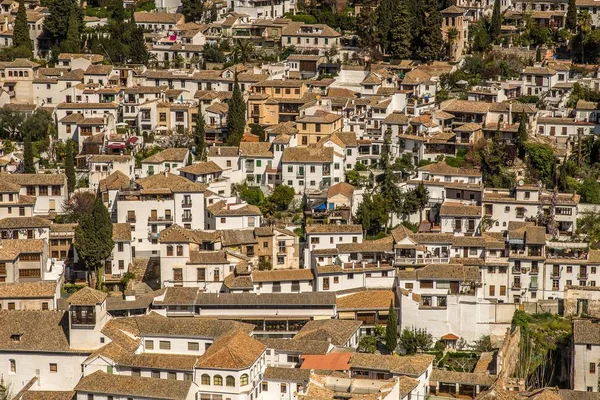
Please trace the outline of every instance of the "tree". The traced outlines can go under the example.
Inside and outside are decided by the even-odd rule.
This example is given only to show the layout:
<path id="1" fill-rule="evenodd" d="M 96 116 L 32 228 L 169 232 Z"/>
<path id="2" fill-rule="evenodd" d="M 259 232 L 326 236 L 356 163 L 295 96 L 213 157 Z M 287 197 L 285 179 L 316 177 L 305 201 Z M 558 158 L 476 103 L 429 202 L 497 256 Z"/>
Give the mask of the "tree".
<path id="1" fill-rule="evenodd" d="M 374 354 L 378 349 L 378 341 L 376 337 L 374 336 L 368 335 L 370 336 L 365 336 L 361 337 L 359 344 L 359 351 L 361 352 Z"/>
<path id="2" fill-rule="evenodd" d="M 66 203 L 62 206 L 66 214 L 65 219 L 67 221 L 73 223 L 79 222 L 84 216 L 89 214 L 92 212 L 96 199 L 93 193 L 87 192 L 79 192 L 74 194 L 73 194 L 69 200 L 64 202 Z"/>
<path id="3" fill-rule="evenodd" d="M 5 139 L 2 143 L 3 148 L 3 152 L 4 154 L 8 154 L 13 153 L 16 149 L 16 148 L 13 142 L 9 139 Z"/>
<path id="4" fill-rule="evenodd" d="M 423 25 L 421 27 L 421 33 L 419 36 L 419 46 L 416 50 L 416 54 L 419 59 L 429 62 L 440 59 L 443 53 L 444 42 L 441 31 L 442 21 L 442 16 L 441 14 L 434 5 L 430 5 L 425 12 L 425 17 Z"/>
<path id="5" fill-rule="evenodd" d="M 65 171 L 67 179 L 68 190 L 70 194 L 74 191 L 76 183 L 75 167 L 74 162 L 73 146 L 71 142 L 66 143 L 65 166 Z"/>
<path id="6" fill-rule="evenodd" d="M 389 353 L 393 353 L 398 345 L 398 321 L 396 312 L 393 301 L 391 299 L 389 309 L 388 319 L 386 327 L 385 336 L 386 347 Z"/>
<path id="7" fill-rule="evenodd" d="M 251 58 L 254 52 L 254 48 L 253 44 L 250 40 L 242 39 L 236 39 L 234 49 L 234 53 L 233 51 L 235 61 L 241 63 L 247 63 Z"/>
<path id="8" fill-rule="evenodd" d="M 79 53 L 81 50 L 81 37 L 80 28 L 79 13 L 77 5 L 73 5 L 70 11 L 68 22 L 68 27 L 66 39 L 61 43 L 61 51 L 67 53 Z"/>
<path id="9" fill-rule="evenodd" d="M 133 12 L 129 25 L 129 58 L 132 63 L 141 64 L 147 64 L 149 60 L 149 54 L 144 37 L 144 31 L 142 27 L 138 27 L 135 21 L 134 14 Z"/>
<path id="10" fill-rule="evenodd" d="M 205 130 L 205 122 L 204 118 L 200 109 L 199 108 L 197 115 L 195 123 L 194 134 L 194 140 L 196 155 L 196 159 L 200 161 L 206 161 L 206 153 Z"/>
<path id="11" fill-rule="evenodd" d="M 357 17 L 356 26 L 356 34 L 358 37 L 358 45 L 362 52 L 368 53 L 373 56 L 378 46 L 379 41 L 378 38 L 378 31 L 377 26 L 378 26 L 376 13 L 373 11 L 373 7 L 369 4 L 365 4 L 361 9 Z"/>
<path id="12" fill-rule="evenodd" d="M 26 117 L 23 121 L 18 131 L 31 135 L 32 141 L 38 141 L 44 139 L 48 137 L 48 131 L 49 127 L 52 123 L 52 117 L 50 113 L 46 111 L 38 109 L 32 114 Z"/>
<path id="13" fill-rule="evenodd" d="M 520 117 L 519 127 L 517 133 L 516 144 L 519 157 L 523 159 L 525 155 L 525 145 L 528 139 L 527 124 L 527 117 L 525 113 L 522 113 Z"/>
<path id="14" fill-rule="evenodd" d="M 577 219 L 577 233 L 585 236 L 593 248 L 597 248 L 600 241 L 600 213 L 594 211 L 592 212 L 582 213 L 582 217 Z"/>
<path id="15" fill-rule="evenodd" d="M 33 153 L 33 148 L 30 134 L 26 134 L 25 138 L 24 147 L 24 152 L 23 156 L 24 160 L 24 173 L 31 174 L 36 173 L 36 169 L 34 164 Z"/>
<path id="16" fill-rule="evenodd" d="M 264 195 L 261 189 L 257 187 L 250 187 L 245 183 L 236 186 L 235 190 L 240 199 L 252 205 L 258 206 L 264 202 Z"/>
<path id="17" fill-rule="evenodd" d="M 66 39 L 69 28 L 69 21 L 71 17 L 71 12 L 74 8 L 79 11 L 77 0 L 48 0 L 47 4 L 48 10 L 48 14 L 44 20 L 44 28 L 50 39 L 53 44 L 59 44 Z M 79 22 L 82 26 L 83 19 L 83 15 L 79 13 Z"/>
<path id="18" fill-rule="evenodd" d="M 26 12 L 26 6 L 23 0 L 18 3 L 19 4 L 13 32 L 13 45 L 16 57 L 20 57 L 31 58 L 33 50 L 32 42 L 30 38 Z"/>
<path id="19" fill-rule="evenodd" d="M 491 22 L 490 27 L 490 35 L 494 40 L 498 40 L 501 32 L 502 16 L 501 11 L 500 0 L 495 0 L 494 3 Z"/>
<path id="20" fill-rule="evenodd" d="M 389 33 L 389 44 L 388 46 L 390 55 L 396 59 L 406 59 L 410 57 L 412 53 L 411 45 L 413 38 L 411 27 L 412 23 L 412 18 L 406 3 L 406 0 L 403 0 L 400 4 L 392 19 L 392 26 Z"/>
<path id="21" fill-rule="evenodd" d="M 569 0 L 568 5 L 565 23 L 565 27 L 571 31 L 571 32 L 575 32 L 575 31 L 577 27 L 577 15 L 576 0 Z"/>
<path id="22" fill-rule="evenodd" d="M 293 200 L 295 194 L 294 189 L 288 186 L 284 185 L 278 185 L 273 191 L 273 192 L 269 198 L 269 200 L 275 204 L 279 210 L 286 210 L 289 206 Z"/>
<path id="23" fill-rule="evenodd" d="M 245 116 L 246 112 L 245 103 L 240 90 L 238 78 L 236 72 L 235 76 L 232 97 L 228 104 L 227 125 L 228 133 L 227 140 L 227 144 L 231 146 L 238 146 L 244 133 L 246 120 Z"/>
<path id="24" fill-rule="evenodd" d="M 93 269 L 97 271 L 99 288 L 101 283 L 101 274 L 99 270 L 102 266 L 104 261 L 111 255 L 114 245 L 112 237 L 113 226 L 111 222 L 110 215 L 101 198 L 97 196 L 91 211 L 82 217 L 75 231 L 75 245 L 79 258 L 84 262 L 88 269 L 88 271 Z"/>
<path id="25" fill-rule="evenodd" d="M 550 188 L 554 186 L 556 170 L 556 157 L 552 148 L 548 144 L 528 143 L 525 144 L 525 148 L 527 156 L 528 171 L 534 180 L 540 180 L 545 186 Z"/>
<path id="26" fill-rule="evenodd" d="M 399 343 L 400 347 L 404 350 L 407 355 L 414 354 L 419 350 L 424 350 L 428 349 L 432 346 L 433 342 L 432 335 L 428 333 L 426 329 L 418 329 L 414 327 L 412 328 L 404 328 L 401 334 L 399 339 Z"/>
<path id="27" fill-rule="evenodd" d="M 577 17 L 577 24 L 579 28 L 579 34 L 578 32 L 579 39 L 581 43 L 581 62 L 585 63 L 585 55 L 584 49 L 586 46 L 586 42 L 591 29 L 592 21 L 591 16 L 587 10 L 582 10 L 584 11 L 580 11 Z"/>
<path id="28" fill-rule="evenodd" d="M 600 204 L 600 183 L 595 178 L 591 177 L 586 179 L 580 187 L 578 191 L 581 197 L 581 202 L 583 203 L 596 204 Z"/>
<path id="29" fill-rule="evenodd" d="M 459 36 L 459 32 L 457 28 L 456 27 L 452 27 L 448 29 L 446 38 L 448 46 L 448 57 L 451 61 L 452 60 L 454 59 L 454 55 L 456 51 L 456 44 Z"/>
<path id="30" fill-rule="evenodd" d="M 413 192 L 418 211 L 419 211 L 420 221 L 424 220 L 423 219 L 422 213 L 429 203 L 429 194 L 428 190 L 421 181 L 418 186 L 415 188 Z"/>
<path id="31" fill-rule="evenodd" d="M 354 218 L 357 223 L 362 225 L 364 233 L 368 235 L 378 235 L 387 225 L 389 218 L 388 206 L 386 198 L 380 193 L 365 192 L 362 202 L 359 205 L 356 214 Z"/>
<path id="32" fill-rule="evenodd" d="M 185 22 L 202 22 L 204 18 L 205 11 L 205 4 L 204 0 L 182 0 L 181 4 L 182 8 L 182 12 L 185 17 Z"/>

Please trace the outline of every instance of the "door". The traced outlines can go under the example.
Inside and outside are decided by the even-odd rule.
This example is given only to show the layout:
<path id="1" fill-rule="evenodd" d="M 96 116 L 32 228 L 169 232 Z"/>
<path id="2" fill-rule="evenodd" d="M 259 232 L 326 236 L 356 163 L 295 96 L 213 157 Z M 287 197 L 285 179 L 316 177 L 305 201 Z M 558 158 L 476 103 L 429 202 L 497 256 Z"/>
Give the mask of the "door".
<path id="1" fill-rule="evenodd" d="M 450 284 L 450 288 L 451 294 L 455 294 L 459 292 L 459 282 L 457 281 L 451 281 Z"/>

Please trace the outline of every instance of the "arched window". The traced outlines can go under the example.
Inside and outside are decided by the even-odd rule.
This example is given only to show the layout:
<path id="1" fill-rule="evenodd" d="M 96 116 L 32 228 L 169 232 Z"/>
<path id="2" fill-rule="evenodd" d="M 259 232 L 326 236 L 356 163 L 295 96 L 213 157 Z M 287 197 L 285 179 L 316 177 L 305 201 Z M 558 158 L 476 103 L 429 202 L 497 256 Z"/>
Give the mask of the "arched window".
<path id="1" fill-rule="evenodd" d="M 243 386 L 248 385 L 249 378 L 247 374 L 243 374 L 240 378 L 240 385 Z"/>
<path id="2" fill-rule="evenodd" d="M 173 246 L 169 245 L 168 247 L 167 245 L 167 256 L 173 256 Z"/>
<path id="3" fill-rule="evenodd" d="M 177 249 L 177 256 L 183 256 L 183 247 L 182 245 L 178 245 L 176 249 Z"/>
<path id="4" fill-rule="evenodd" d="M 10 369 L 10 373 L 16 373 L 16 361 L 14 359 L 10 359 L 9 362 Z"/>
<path id="5" fill-rule="evenodd" d="M 213 379 L 213 385 L 217 386 L 221 386 L 223 385 L 223 381 L 222 376 L 218 375 L 215 375 Z"/>
<path id="6" fill-rule="evenodd" d="M 226 379 L 226 386 L 233 387 L 235 386 L 235 378 L 232 376 L 227 376 Z"/>
<path id="7" fill-rule="evenodd" d="M 207 374 L 203 374 L 201 377 L 201 384 L 204 385 L 210 385 L 210 376 Z"/>

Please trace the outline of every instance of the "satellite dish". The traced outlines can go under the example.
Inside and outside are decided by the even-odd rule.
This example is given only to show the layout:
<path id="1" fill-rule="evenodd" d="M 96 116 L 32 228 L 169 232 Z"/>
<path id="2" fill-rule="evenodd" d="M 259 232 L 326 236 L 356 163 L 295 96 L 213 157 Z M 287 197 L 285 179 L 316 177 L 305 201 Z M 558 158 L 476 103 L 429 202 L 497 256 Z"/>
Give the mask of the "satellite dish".
<path id="1" fill-rule="evenodd" d="M 522 179 L 518 181 L 518 186 L 523 186 L 524 182 Z"/>

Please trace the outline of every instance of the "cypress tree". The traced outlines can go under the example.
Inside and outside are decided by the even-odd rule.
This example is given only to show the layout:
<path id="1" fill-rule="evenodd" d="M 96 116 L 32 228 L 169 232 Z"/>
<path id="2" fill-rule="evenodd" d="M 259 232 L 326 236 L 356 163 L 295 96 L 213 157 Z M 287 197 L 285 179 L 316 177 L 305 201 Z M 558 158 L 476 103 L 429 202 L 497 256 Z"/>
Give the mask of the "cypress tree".
<path id="1" fill-rule="evenodd" d="M 240 90 L 237 72 L 235 75 L 233 93 L 229 105 L 227 117 L 227 126 L 228 130 L 227 145 L 238 146 L 244 133 L 245 125 L 246 122 L 245 117 L 246 107 Z"/>
<path id="2" fill-rule="evenodd" d="M 440 59 L 443 53 L 444 43 L 441 30 L 442 22 L 442 16 L 434 4 L 429 4 L 424 10 L 425 16 L 423 25 L 421 26 L 421 30 L 419 47 L 416 52 L 419 59 L 429 62 Z"/>
<path id="3" fill-rule="evenodd" d="M 402 1 L 393 17 L 393 23 L 390 32 L 390 37 L 389 50 L 392 57 L 396 59 L 406 59 L 410 57 L 411 53 L 412 33 L 411 29 L 412 17 L 409 11 L 406 1 Z"/>
<path id="4" fill-rule="evenodd" d="M 569 0 L 567 12 L 566 16 L 565 27 L 571 31 L 571 32 L 575 32 L 575 31 L 577 27 L 577 17 L 576 0 Z"/>
<path id="5" fill-rule="evenodd" d="M 525 155 L 525 144 L 528 140 L 527 125 L 527 118 L 525 113 L 522 113 L 520 117 L 519 125 L 517 134 L 516 143 L 517 148 L 519 157 L 523 159 Z"/>
<path id="6" fill-rule="evenodd" d="M 68 53 L 79 53 L 81 50 L 81 38 L 79 17 L 79 13 L 78 9 L 76 5 L 71 8 L 69 16 L 67 34 L 66 38 L 61 45 L 61 51 Z"/>
<path id="7" fill-rule="evenodd" d="M 114 245 L 112 234 L 113 227 L 110 219 L 110 215 L 101 198 L 97 197 L 94 203 L 92 210 L 81 218 L 75 232 L 75 246 L 77 250 L 79 258 L 83 261 L 89 270 L 95 269 L 96 271 L 100 270 L 104 262 L 110 255 L 113 249 Z M 98 283 L 101 284 L 101 274 L 98 274 Z"/>
<path id="8" fill-rule="evenodd" d="M 502 17 L 500 4 L 500 0 L 495 0 L 494 3 L 491 22 L 490 25 L 490 34 L 493 40 L 497 40 L 501 32 Z"/>
<path id="9" fill-rule="evenodd" d="M 71 12 L 74 8 L 78 10 L 78 3 L 74 0 L 49 0 L 47 4 L 48 10 L 48 14 L 44 20 L 44 28 L 47 33 L 54 44 L 58 44 L 66 39 L 69 27 L 69 21 L 71 17 Z M 78 17 L 79 24 L 81 27 L 83 14 L 79 13 Z"/>
<path id="10" fill-rule="evenodd" d="M 67 178 L 68 190 L 70 194 L 74 191 L 76 183 L 76 179 L 74 161 L 74 156 L 73 151 L 72 144 L 69 140 L 66 145 L 65 166 L 65 171 Z"/>
<path id="11" fill-rule="evenodd" d="M 398 0 L 382 0 L 376 10 L 377 25 L 378 33 L 378 41 L 383 52 L 386 53 L 389 51 L 391 43 L 390 36 L 392 30 L 398 2 Z"/>
<path id="12" fill-rule="evenodd" d="M 13 34 L 13 46 L 16 51 L 17 49 L 16 57 L 24 57 L 28 58 L 32 56 L 33 49 L 32 42 L 30 38 L 25 5 L 23 0 L 19 1 L 19 6 L 15 22 Z"/>
<path id="13" fill-rule="evenodd" d="M 137 26 L 134 18 L 134 14 L 133 12 L 129 26 L 130 33 L 129 34 L 130 39 L 129 44 L 129 57 L 131 62 L 139 64 L 146 64 L 149 59 L 149 55 L 144 38 L 144 33 L 142 28 Z"/>
<path id="14" fill-rule="evenodd" d="M 390 302 L 388 318 L 385 335 L 386 343 L 386 347 L 389 352 L 393 353 L 396 348 L 398 344 L 398 320 L 396 312 L 393 303 L 393 299 Z"/>
<path id="15" fill-rule="evenodd" d="M 202 161 L 206 161 L 206 155 L 205 132 L 205 121 L 203 116 L 199 108 L 196 119 L 196 124 L 194 132 L 194 139 L 196 154 L 196 159 Z"/>
<path id="16" fill-rule="evenodd" d="M 24 173 L 31 174 L 36 173 L 33 157 L 33 148 L 31 138 L 31 134 L 27 133 L 25 136 L 24 143 Z"/>

